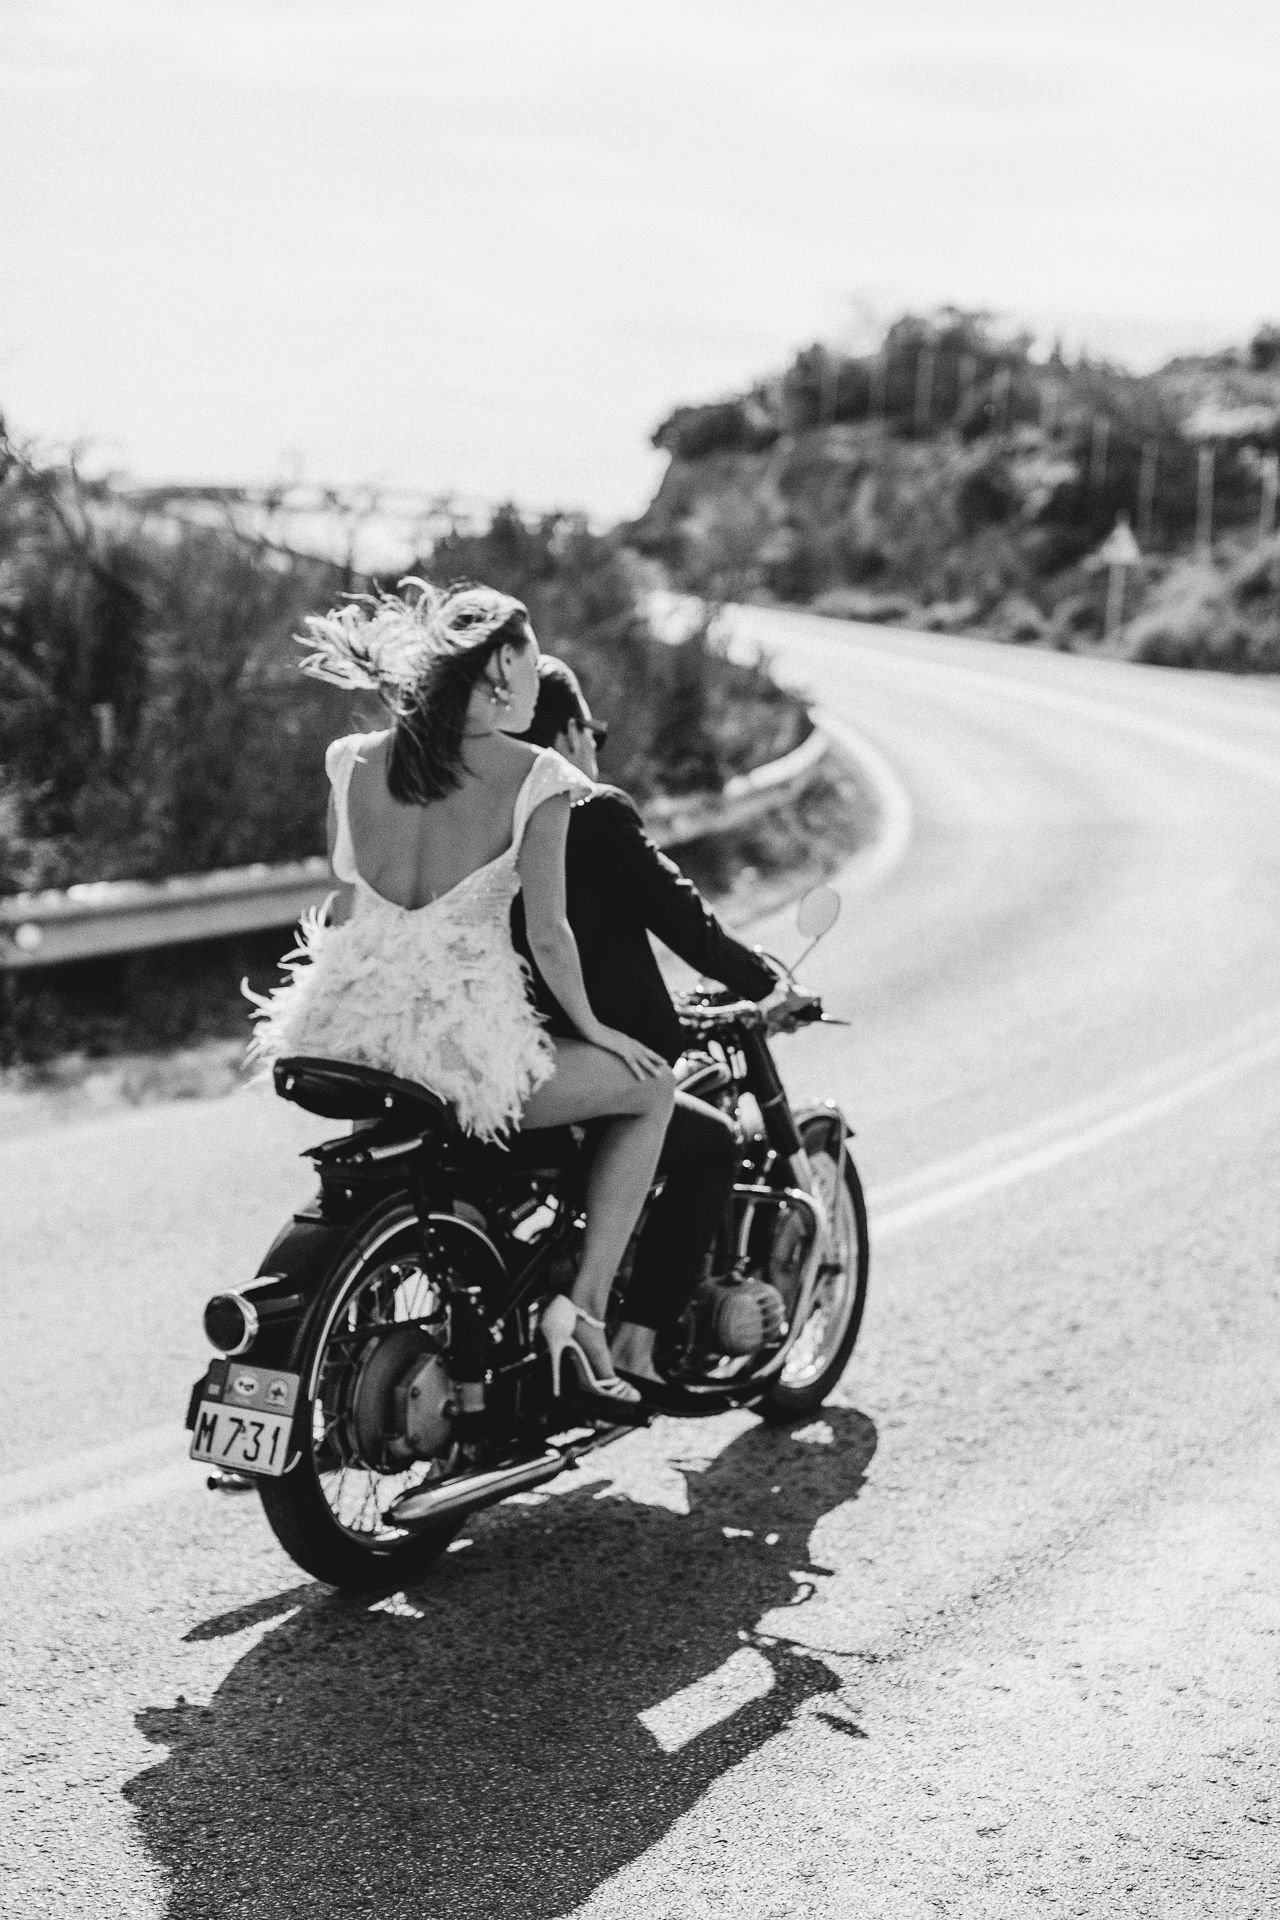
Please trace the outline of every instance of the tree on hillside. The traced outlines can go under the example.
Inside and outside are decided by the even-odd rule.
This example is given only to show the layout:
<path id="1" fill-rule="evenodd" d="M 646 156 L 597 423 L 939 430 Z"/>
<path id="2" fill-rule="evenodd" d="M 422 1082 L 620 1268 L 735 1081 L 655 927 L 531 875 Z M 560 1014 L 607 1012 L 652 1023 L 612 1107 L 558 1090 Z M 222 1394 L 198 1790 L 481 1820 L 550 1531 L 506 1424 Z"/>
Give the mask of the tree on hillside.
<path id="1" fill-rule="evenodd" d="M 1248 361 L 1252 369 L 1259 372 L 1269 372 L 1280 369 L 1280 323 L 1267 323 L 1260 326 L 1250 342 L 1248 350 Z"/>

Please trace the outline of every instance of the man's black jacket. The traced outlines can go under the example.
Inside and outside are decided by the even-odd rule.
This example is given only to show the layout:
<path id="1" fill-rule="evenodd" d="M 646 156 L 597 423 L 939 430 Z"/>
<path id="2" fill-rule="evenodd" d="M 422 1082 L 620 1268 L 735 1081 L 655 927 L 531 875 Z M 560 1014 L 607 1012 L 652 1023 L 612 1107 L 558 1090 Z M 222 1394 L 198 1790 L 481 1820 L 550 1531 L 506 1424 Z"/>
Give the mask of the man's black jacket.
<path id="1" fill-rule="evenodd" d="M 597 1019 L 640 1040 L 674 1063 L 684 1046 L 680 1025 L 647 936 L 650 931 L 682 959 L 742 997 L 760 1000 L 772 990 L 776 978 L 768 966 L 722 928 L 696 889 L 645 833 L 637 807 L 623 791 L 605 786 L 571 809 L 566 848 L 567 915 L 579 949 L 587 995 Z M 573 1035 L 574 1029 L 534 967 L 534 1001 L 554 1034 Z M 517 896 L 511 928 L 517 948 L 533 966 L 527 940 L 522 902 Z"/>

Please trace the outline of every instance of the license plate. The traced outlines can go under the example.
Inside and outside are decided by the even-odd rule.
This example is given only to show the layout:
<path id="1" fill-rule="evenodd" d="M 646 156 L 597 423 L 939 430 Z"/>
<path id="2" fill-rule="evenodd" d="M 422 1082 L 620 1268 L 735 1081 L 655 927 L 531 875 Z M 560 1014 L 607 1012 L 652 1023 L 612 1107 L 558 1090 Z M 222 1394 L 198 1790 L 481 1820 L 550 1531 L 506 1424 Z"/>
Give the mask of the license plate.
<path id="1" fill-rule="evenodd" d="M 224 1360 L 211 1363 L 195 1412 L 191 1459 L 251 1474 L 277 1477 L 285 1472 L 290 1460 L 290 1437 L 301 1377 L 295 1374 Z"/>

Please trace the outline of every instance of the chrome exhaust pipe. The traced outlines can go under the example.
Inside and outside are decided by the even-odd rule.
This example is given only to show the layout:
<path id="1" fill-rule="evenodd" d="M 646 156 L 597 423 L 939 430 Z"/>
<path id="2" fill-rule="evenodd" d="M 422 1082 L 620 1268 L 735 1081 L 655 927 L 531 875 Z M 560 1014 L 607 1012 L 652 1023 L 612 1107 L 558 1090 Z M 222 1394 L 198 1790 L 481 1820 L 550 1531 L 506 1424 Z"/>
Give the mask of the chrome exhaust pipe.
<path id="1" fill-rule="evenodd" d="M 494 1504 L 514 1493 L 532 1489 L 576 1464 L 578 1460 L 601 1446 L 637 1430 L 632 1425 L 604 1428 L 583 1438 L 552 1449 L 533 1460 L 492 1469 L 471 1471 L 433 1487 L 410 1489 L 399 1497 L 383 1514 L 384 1523 L 398 1527 L 421 1527 Z"/>

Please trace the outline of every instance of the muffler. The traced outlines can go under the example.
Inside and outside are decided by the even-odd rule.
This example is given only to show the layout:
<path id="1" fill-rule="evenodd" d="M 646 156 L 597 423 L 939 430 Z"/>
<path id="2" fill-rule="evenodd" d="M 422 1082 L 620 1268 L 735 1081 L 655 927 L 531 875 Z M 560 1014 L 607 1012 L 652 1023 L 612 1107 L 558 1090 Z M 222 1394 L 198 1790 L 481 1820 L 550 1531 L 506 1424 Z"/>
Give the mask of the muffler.
<path id="1" fill-rule="evenodd" d="M 386 1525 L 418 1528 L 492 1505 L 515 1493 L 528 1490 L 556 1476 L 599 1447 L 636 1430 L 632 1425 L 607 1428 L 547 1451 L 534 1460 L 462 1474 L 435 1486 L 412 1489 L 401 1495 L 382 1515 Z"/>

